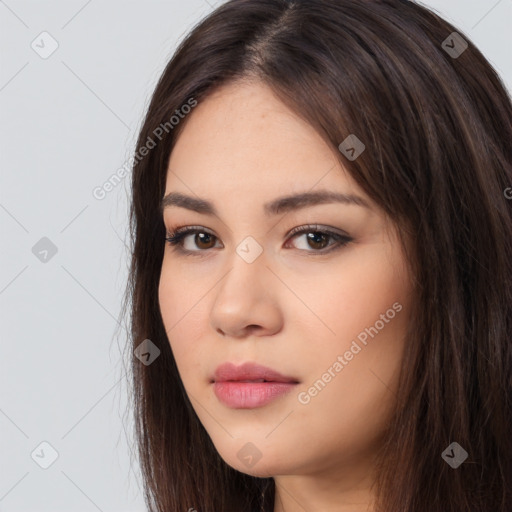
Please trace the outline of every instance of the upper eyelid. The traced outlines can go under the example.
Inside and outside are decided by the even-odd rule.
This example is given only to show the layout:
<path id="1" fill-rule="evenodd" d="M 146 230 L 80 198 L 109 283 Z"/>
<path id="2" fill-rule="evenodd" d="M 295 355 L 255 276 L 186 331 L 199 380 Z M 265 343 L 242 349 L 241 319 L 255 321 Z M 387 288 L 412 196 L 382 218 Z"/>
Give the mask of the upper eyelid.
<path id="1" fill-rule="evenodd" d="M 310 231 L 326 232 L 328 233 L 351 238 L 349 234 L 343 230 L 315 223 L 316 224 L 306 224 L 294 227 L 287 232 L 285 236 L 288 237 Z M 187 236 L 195 231 L 202 232 L 213 235 L 218 239 L 221 239 L 211 229 L 198 225 L 188 225 L 180 227 L 167 230 L 167 235 L 176 234 L 183 234 Z"/>
<path id="2" fill-rule="evenodd" d="M 292 229 L 288 231 L 287 236 L 291 236 L 298 233 L 302 234 L 309 231 L 311 232 L 316 231 L 320 232 L 324 232 L 341 236 L 351 237 L 348 233 L 343 230 L 319 224 L 305 224 Z"/>

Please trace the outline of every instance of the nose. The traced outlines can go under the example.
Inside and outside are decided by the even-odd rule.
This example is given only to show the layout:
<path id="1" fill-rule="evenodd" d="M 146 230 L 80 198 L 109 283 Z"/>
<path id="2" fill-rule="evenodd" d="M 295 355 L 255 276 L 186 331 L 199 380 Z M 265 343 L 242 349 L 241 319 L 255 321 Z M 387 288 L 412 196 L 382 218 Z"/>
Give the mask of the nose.
<path id="1" fill-rule="evenodd" d="M 251 335 L 264 336 L 274 334 L 282 328 L 283 315 L 280 305 L 279 297 L 282 292 L 282 284 L 268 267 L 268 263 L 264 251 L 257 259 L 249 263 L 235 253 L 231 261 L 232 266 L 214 289 L 216 294 L 210 311 L 210 322 L 213 329 L 221 335 L 236 338 L 241 338 Z"/>

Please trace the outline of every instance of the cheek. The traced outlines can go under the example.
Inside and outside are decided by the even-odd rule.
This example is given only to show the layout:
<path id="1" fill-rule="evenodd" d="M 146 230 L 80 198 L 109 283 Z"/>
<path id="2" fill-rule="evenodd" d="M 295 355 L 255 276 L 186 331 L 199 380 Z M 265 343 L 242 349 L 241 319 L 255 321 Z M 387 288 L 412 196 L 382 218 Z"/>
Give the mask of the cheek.
<path id="1" fill-rule="evenodd" d="M 310 333 L 308 337 L 312 343 L 301 345 L 302 367 L 308 368 L 305 389 L 309 386 L 317 387 L 311 391 L 315 397 L 311 402 L 311 409 L 315 408 L 320 415 L 326 414 L 338 427 L 358 424 L 359 418 L 371 418 L 378 423 L 389 407 L 401 362 L 409 313 L 410 293 L 409 276 L 400 252 L 392 252 L 386 248 L 380 250 L 370 248 L 354 252 L 353 257 L 345 258 L 342 265 L 333 270 L 329 279 L 324 278 L 316 283 L 325 292 L 307 295 L 311 309 L 320 312 L 319 317 L 331 332 L 323 328 L 316 319 L 303 324 L 302 332 Z M 338 356 L 344 359 L 341 371 Z M 340 409 L 332 408 L 334 402 Z M 315 337 L 314 332 L 324 333 Z M 310 361 L 310 365 L 304 365 L 304 361 Z M 331 377 L 329 370 L 336 375 Z"/>
<path id="2" fill-rule="evenodd" d="M 359 341 L 356 336 L 375 324 L 375 316 L 385 311 L 377 303 L 369 305 L 367 301 L 361 304 L 368 308 L 365 315 L 355 318 L 338 315 L 337 323 L 333 324 L 338 334 L 330 343 L 324 336 L 325 345 L 321 346 L 317 343 L 315 349 L 304 351 L 303 368 L 307 368 L 305 361 L 315 362 L 309 365 L 303 387 L 299 390 L 304 392 L 299 401 L 297 396 L 294 417 L 296 422 L 308 426 L 304 428 L 322 440 L 322 448 L 315 448 L 314 453 L 324 450 L 324 455 L 336 453 L 348 460 L 377 443 L 392 413 L 404 344 L 404 326 L 407 312 L 404 308 L 376 334 L 368 335 L 366 345 Z M 305 400 L 310 401 L 303 406 Z"/>
<path id="3" fill-rule="evenodd" d="M 164 263 L 162 267 L 158 291 L 159 306 L 163 322 L 168 336 L 171 337 L 171 327 L 177 322 L 178 316 L 178 312 L 176 308 L 177 301 L 176 300 L 177 291 L 180 285 L 179 279 L 175 281 L 168 266 Z"/>
<path id="4" fill-rule="evenodd" d="M 191 270 L 184 271 L 176 264 L 171 265 L 170 261 L 166 260 L 164 255 L 164 261 L 162 267 L 158 291 L 160 310 L 170 341 L 173 336 L 176 337 L 176 331 L 184 324 L 188 324 L 188 328 L 204 324 L 204 318 L 202 323 L 197 323 L 198 313 L 202 308 L 205 301 L 201 299 L 205 292 L 210 286 L 207 280 L 191 280 L 187 275 Z"/>
<path id="5" fill-rule="evenodd" d="M 183 274 L 175 270 L 171 271 L 168 264 L 163 263 L 158 292 L 160 311 L 169 342 L 181 377 L 186 388 L 188 380 L 193 376 L 196 369 L 200 368 L 202 359 L 199 354 L 200 348 L 194 341 L 204 337 L 204 302 L 199 301 L 201 294 L 195 294 L 184 278 L 179 278 Z"/>
<path id="6" fill-rule="evenodd" d="M 294 284 L 293 288 L 296 295 L 302 299 L 306 307 L 297 302 L 297 311 L 302 311 L 300 322 L 306 330 L 318 332 L 315 339 L 324 341 L 327 346 L 337 350 L 342 348 L 361 332 L 379 322 L 378 327 L 382 324 L 381 316 L 389 312 L 390 321 L 384 324 L 383 332 L 400 331 L 405 326 L 406 308 L 409 301 L 409 276 L 402 256 L 397 247 L 379 244 L 360 247 L 344 255 L 339 261 L 329 266 L 328 270 L 319 266 L 313 273 L 305 269 L 299 279 L 290 274 L 286 279 Z M 397 302 L 403 307 L 399 313 L 391 307 Z"/>

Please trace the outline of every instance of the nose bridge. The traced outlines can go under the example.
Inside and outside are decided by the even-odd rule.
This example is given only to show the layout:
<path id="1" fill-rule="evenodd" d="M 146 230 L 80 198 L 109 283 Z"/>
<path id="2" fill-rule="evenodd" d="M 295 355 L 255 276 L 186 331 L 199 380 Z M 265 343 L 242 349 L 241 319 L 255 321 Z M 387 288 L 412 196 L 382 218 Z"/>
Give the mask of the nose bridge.
<path id="1" fill-rule="evenodd" d="M 229 269 L 219 284 L 211 311 L 211 324 L 216 331 L 234 337 L 240 337 L 247 334 L 247 328 L 258 327 L 260 334 L 273 332 L 280 327 L 282 320 L 281 312 L 269 287 L 270 280 L 274 279 L 272 273 L 267 267 L 268 261 L 261 245 L 253 237 L 245 237 L 234 249 L 228 260 Z"/>
<path id="2" fill-rule="evenodd" d="M 239 287 L 240 285 L 244 291 L 244 286 L 254 288 L 247 293 L 254 293 L 257 287 L 261 285 L 265 282 L 264 274 L 269 272 L 266 266 L 268 262 L 262 244 L 257 241 L 254 237 L 249 235 L 244 238 L 234 249 L 233 253 L 229 259 L 231 268 L 224 280 L 223 289 L 235 286 L 239 301 L 241 299 Z"/>

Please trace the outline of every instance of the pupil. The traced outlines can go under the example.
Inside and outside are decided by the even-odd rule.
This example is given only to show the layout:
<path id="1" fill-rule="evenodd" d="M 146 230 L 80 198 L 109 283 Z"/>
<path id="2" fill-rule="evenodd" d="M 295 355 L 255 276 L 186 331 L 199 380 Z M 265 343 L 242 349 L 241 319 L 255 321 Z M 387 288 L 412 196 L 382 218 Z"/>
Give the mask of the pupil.
<path id="1" fill-rule="evenodd" d="M 208 240 L 210 236 L 209 234 L 205 233 L 199 233 L 195 235 L 197 236 L 195 237 L 199 237 L 200 243 L 204 243 L 208 244 Z M 199 245 L 200 247 L 200 244 L 196 244 Z M 205 240 L 206 237 L 206 242 Z"/>
<path id="2" fill-rule="evenodd" d="M 308 234 L 308 239 L 316 244 L 320 243 L 320 244 L 323 246 L 319 248 L 321 248 L 325 247 L 325 244 L 322 244 L 321 243 L 322 242 L 318 240 L 318 238 L 323 239 L 325 242 L 326 235 L 319 232 L 313 232 Z"/>

